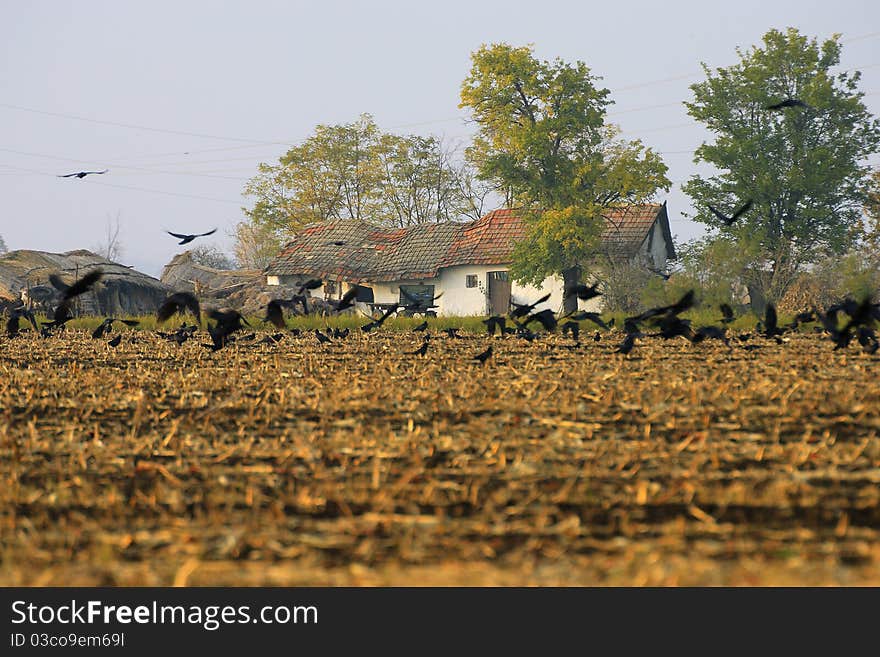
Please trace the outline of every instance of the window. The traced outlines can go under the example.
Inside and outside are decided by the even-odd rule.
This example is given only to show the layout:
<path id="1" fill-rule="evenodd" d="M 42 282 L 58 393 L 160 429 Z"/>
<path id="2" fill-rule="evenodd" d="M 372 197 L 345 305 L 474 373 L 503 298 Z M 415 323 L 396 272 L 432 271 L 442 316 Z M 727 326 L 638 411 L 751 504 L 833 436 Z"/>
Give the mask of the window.
<path id="1" fill-rule="evenodd" d="M 434 285 L 400 285 L 399 305 L 419 305 L 427 307 L 433 307 L 434 289 Z"/>
<path id="2" fill-rule="evenodd" d="M 466 288 L 473 288 L 477 287 L 478 283 L 478 279 L 477 275 L 466 275 Z"/>

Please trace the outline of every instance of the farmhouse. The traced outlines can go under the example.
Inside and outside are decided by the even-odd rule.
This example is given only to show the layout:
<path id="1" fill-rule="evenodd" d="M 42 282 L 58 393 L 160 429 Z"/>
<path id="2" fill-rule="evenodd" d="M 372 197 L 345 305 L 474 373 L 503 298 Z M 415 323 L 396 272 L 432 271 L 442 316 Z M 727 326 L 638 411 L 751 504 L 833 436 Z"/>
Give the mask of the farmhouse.
<path id="1" fill-rule="evenodd" d="M 563 304 L 563 285 L 561 277 L 547 278 L 539 288 L 520 285 L 510 279 L 508 273 L 514 245 L 525 233 L 525 224 L 515 209 L 497 209 L 477 220 L 465 223 L 451 222 L 418 225 L 401 229 L 379 228 L 357 220 L 345 219 L 312 224 L 299 231 L 265 270 L 269 285 L 291 285 L 308 278 L 319 278 L 325 283 L 312 294 L 337 299 L 355 283 L 368 288 L 358 300 L 375 307 L 409 302 L 406 296 L 429 301 L 437 296 L 433 310 L 439 315 L 463 316 L 507 313 L 511 302 L 530 303 L 550 292 L 550 300 L 538 307 L 560 310 Z M 665 203 L 623 206 L 608 213 L 599 251 L 611 257 L 636 260 L 651 268 L 665 270 L 668 260 L 676 258 Z M 584 309 L 597 310 L 601 308 L 601 298 L 581 304 Z"/>

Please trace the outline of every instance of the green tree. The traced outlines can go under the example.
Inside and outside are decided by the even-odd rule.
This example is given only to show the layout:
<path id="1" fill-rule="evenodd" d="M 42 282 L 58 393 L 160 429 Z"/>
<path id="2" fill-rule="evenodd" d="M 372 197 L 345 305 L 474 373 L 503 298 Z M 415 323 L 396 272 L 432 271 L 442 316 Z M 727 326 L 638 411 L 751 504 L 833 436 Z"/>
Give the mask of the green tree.
<path id="1" fill-rule="evenodd" d="M 492 190 L 485 187 L 479 189 L 470 175 L 467 166 L 456 161 L 455 149 L 448 147 L 438 138 L 412 135 L 405 136 L 383 134 L 374 150 L 382 171 L 378 208 L 384 223 L 402 227 L 424 223 L 458 220 L 463 217 L 478 218 L 482 213 L 483 198 Z"/>
<path id="2" fill-rule="evenodd" d="M 309 223 L 336 218 L 358 218 L 370 220 L 375 206 L 374 192 L 380 177 L 380 170 L 374 152 L 379 136 L 379 130 L 369 115 L 362 115 L 355 123 L 332 126 L 318 125 L 313 135 L 281 157 L 278 164 L 261 164 L 257 175 L 246 184 L 244 194 L 255 199 L 253 208 L 244 208 L 245 214 L 253 224 L 281 233 Z"/>
<path id="3" fill-rule="evenodd" d="M 829 253 L 844 253 L 857 238 L 861 214 L 872 185 L 869 169 L 861 162 L 880 145 L 880 126 L 862 103 L 863 93 L 858 90 L 859 72 L 831 72 L 840 60 L 839 34 L 820 44 L 790 27 L 785 33 L 773 29 L 763 37 L 763 45 L 744 52 L 738 49 L 740 63 L 713 71 L 703 64 L 707 79 L 691 86 L 694 100 L 685 103 L 689 113 L 716 134 L 714 143 L 705 143 L 695 152 L 695 162 L 711 163 L 718 172 L 711 176 L 694 175 L 684 187 L 697 209 L 693 218 L 736 240 L 742 251 L 754 254 L 745 271 L 750 291 L 769 301 L 779 301 L 802 269 Z M 709 210 L 709 204 L 728 215 L 751 198 L 753 206 L 729 227 Z M 798 99 L 807 104 L 771 111 L 766 107 L 787 99 Z"/>
<path id="4" fill-rule="evenodd" d="M 461 88 L 461 107 L 470 109 L 480 128 L 467 155 L 475 164 L 482 179 L 494 181 L 505 192 L 509 204 L 522 208 L 528 235 L 516 245 L 511 273 L 516 280 L 538 284 L 550 275 L 562 274 L 567 282 L 578 277 L 580 268 L 593 259 L 604 224 L 603 212 L 619 204 L 646 202 L 661 188 L 668 189 L 667 168 L 658 155 L 637 141 L 622 141 L 616 128 L 605 123 L 609 90 L 597 88 L 595 78 L 583 62 L 540 61 L 533 56 L 531 48 L 496 44 L 484 46 L 472 54 L 472 68 Z"/>
<path id="5" fill-rule="evenodd" d="M 382 133 L 367 113 L 353 123 L 333 126 L 319 125 L 312 136 L 283 155 L 277 164 L 261 164 L 257 175 L 247 183 L 243 194 L 254 199 L 253 207 L 243 209 L 250 223 L 277 233 L 280 240 L 287 233 L 305 224 L 333 219 L 352 218 L 380 225 L 402 227 L 414 224 L 478 217 L 485 198 L 491 190 L 474 182 L 468 166 L 438 138 Z"/>

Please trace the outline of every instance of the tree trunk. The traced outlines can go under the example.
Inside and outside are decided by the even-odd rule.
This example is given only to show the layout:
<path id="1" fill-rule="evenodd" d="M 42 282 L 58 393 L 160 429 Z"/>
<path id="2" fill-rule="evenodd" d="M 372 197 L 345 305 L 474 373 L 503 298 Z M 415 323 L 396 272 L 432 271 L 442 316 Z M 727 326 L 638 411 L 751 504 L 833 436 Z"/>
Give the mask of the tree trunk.
<path id="1" fill-rule="evenodd" d="M 575 266 L 562 271 L 563 275 L 564 289 L 568 289 L 573 286 L 577 285 L 580 281 L 582 271 L 579 266 Z M 563 309 L 565 313 L 572 313 L 578 311 L 578 299 L 576 295 L 564 298 L 564 305 Z"/>

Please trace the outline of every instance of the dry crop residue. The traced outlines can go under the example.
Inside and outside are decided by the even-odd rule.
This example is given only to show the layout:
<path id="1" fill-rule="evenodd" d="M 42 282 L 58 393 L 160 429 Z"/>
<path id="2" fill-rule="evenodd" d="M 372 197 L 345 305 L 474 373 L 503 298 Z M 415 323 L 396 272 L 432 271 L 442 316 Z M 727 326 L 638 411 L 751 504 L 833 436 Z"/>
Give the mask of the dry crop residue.
<path id="1" fill-rule="evenodd" d="M 631 585 L 880 584 L 880 358 L 852 349 L 840 352 L 815 335 L 794 335 L 784 344 L 753 339 L 754 351 L 713 342 L 643 341 L 626 357 L 612 352 L 622 333 L 569 350 L 572 341 L 553 336 L 530 343 L 513 337 L 492 339 L 494 354 L 484 366 L 469 360 L 488 345 L 486 336 L 432 337 L 426 358 L 405 354 L 420 347 L 422 336 L 405 333 L 360 334 L 322 346 L 312 335 L 285 338 L 278 346 L 235 344 L 213 354 L 193 339 L 180 347 L 146 332 L 126 332 L 117 350 L 79 330 L 45 340 L 26 335 L 0 342 L 0 585 L 443 585 Z"/>

